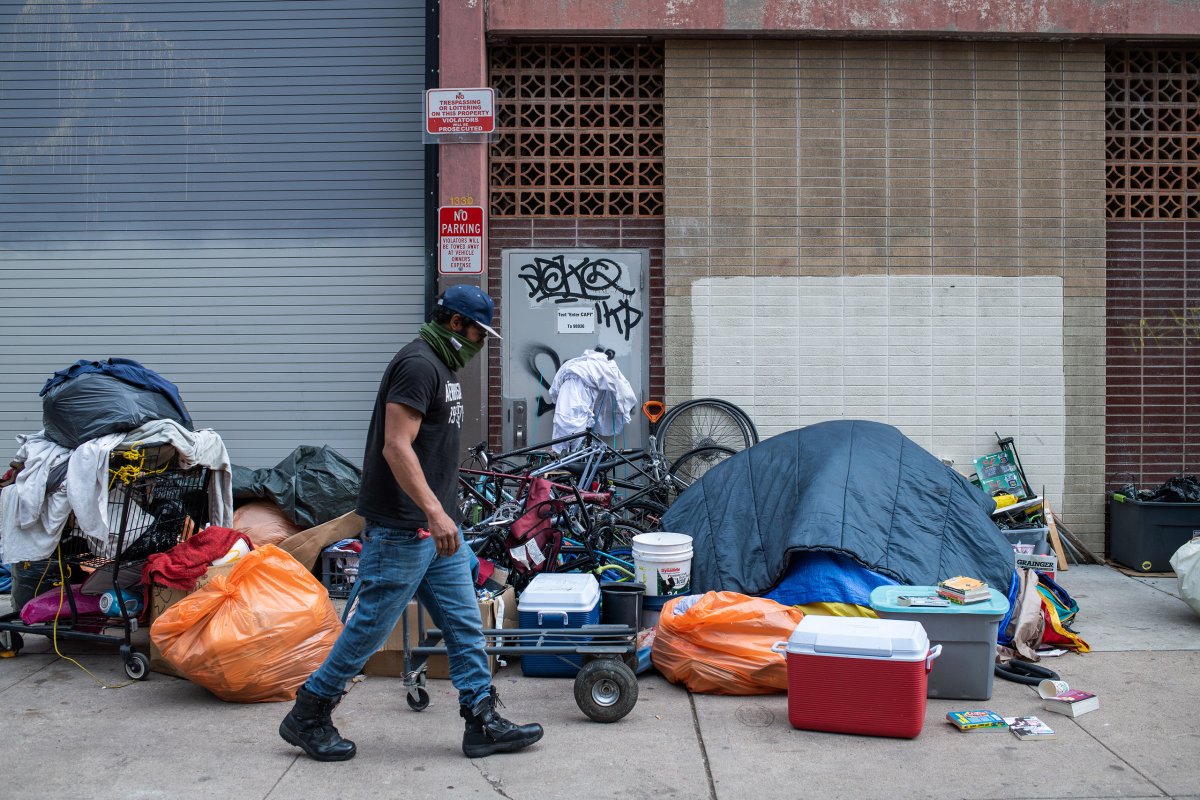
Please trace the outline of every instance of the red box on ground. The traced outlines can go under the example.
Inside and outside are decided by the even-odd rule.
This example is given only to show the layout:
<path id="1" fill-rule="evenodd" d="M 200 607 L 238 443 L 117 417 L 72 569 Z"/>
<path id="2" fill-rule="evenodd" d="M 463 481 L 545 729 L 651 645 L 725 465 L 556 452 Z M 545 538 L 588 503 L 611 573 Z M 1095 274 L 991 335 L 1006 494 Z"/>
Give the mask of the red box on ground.
<path id="1" fill-rule="evenodd" d="M 797 729 L 913 739 L 922 731 L 925 715 L 928 674 L 934 658 L 940 653 L 940 645 L 930 649 L 927 635 L 919 622 L 855 617 L 825 617 L 809 615 L 803 619 L 786 644 L 789 722 Z M 782 641 L 775 648 L 783 652 Z"/>

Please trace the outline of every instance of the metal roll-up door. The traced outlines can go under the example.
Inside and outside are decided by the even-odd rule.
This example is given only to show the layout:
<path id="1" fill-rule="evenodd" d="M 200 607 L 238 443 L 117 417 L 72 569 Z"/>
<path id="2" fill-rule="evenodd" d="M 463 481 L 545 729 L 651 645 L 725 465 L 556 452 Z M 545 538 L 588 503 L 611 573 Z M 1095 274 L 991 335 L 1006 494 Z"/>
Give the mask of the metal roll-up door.
<path id="1" fill-rule="evenodd" d="M 413 335 L 425 312 L 424 149 L 421 138 L 426 42 L 426 4 L 417 0 L 178 0 L 55 4 L 0 1 L 0 434 L 0 473 L 16 448 L 13 436 L 41 429 L 40 387 L 50 374 L 79 359 L 134 358 L 176 383 L 198 427 L 213 427 L 223 436 L 234 464 L 272 465 L 300 444 L 327 444 L 359 462 L 379 376 L 396 349 Z"/>

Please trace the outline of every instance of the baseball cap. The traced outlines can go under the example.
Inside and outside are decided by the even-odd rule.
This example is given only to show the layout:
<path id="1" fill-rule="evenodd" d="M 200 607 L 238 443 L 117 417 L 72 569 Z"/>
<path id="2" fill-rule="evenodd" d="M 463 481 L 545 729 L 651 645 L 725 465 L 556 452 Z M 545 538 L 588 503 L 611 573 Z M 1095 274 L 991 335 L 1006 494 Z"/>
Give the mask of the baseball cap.
<path id="1" fill-rule="evenodd" d="M 472 320 L 490 335 L 500 339 L 500 335 L 491 327 L 494 315 L 494 304 L 491 298 L 478 287 L 467 284 L 448 287 L 438 301 L 438 305 Z"/>

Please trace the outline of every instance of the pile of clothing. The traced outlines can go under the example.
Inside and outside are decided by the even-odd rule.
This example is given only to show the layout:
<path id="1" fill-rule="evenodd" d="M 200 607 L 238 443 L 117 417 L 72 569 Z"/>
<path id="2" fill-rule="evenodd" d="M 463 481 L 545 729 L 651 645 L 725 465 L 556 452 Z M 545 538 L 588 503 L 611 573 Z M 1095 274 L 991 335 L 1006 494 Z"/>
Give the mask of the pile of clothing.
<path id="1" fill-rule="evenodd" d="M 73 515 L 76 532 L 87 540 L 94 555 L 113 558 L 117 521 L 109 519 L 110 491 L 121 491 L 110 472 L 111 453 L 130 447 L 147 448 L 166 445 L 174 449 L 179 470 L 202 466 L 212 471 L 208 489 L 211 524 L 227 527 L 232 523 L 231 467 L 224 443 L 214 430 L 196 430 L 175 385 L 135 361 L 115 358 L 102 362 L 81 361 L 53 375 L 42 389 L 44 430 L 17 436 L 19 446 L 5 485 L 0 491 L 0 564 L 45 560 L 54 553 Z"/>

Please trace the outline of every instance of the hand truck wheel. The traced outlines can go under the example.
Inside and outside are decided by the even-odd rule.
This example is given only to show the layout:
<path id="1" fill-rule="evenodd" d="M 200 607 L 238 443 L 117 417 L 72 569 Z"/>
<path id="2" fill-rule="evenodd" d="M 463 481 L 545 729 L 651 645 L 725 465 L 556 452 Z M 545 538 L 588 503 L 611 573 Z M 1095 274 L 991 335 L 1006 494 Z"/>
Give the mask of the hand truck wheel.
<path id="1" fill-rule="evenodd" d="M 587 662 L 577 674 L 574 685 L 574 695 L 578 706 L 583 713 L 594 721 L 608 723 L 618 721 L 631 711 L 638 699 L 638 685 L 635 673 L 621 660 L 616 658 L 599 658 Z"/>
<path id="2" fill-rule="evenodd" d="M 124 666 L 127 676 L 133 680 L 141 681 L 147 679 L 150 669 L 150 660 L 146 655 L 139 652 L 132 652 L 127 656 Z"/>
<path id="3" fill-rule="evenodd" d="M 406 695 L 406 700 L 409 707 L 414 711 L 420 712 L 424 710 L 429 706 L 430 700 L 430 696 L 426 689 L 419 687 L 410 690 Z"/>
<path id="4" fill-rule="evenodd" d="M 0 631 L 0 657 L 7 658 L 14 657 L 20 653 L 24 646 L 23 638 L 19 632 L 15 631 Z"/>

